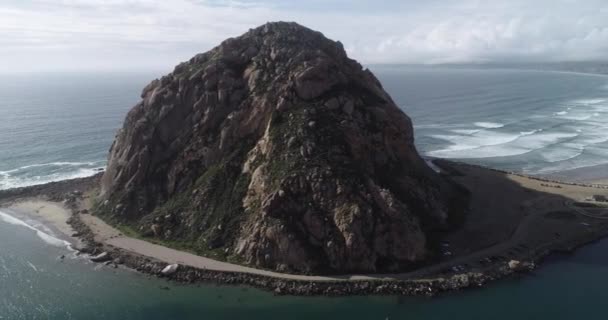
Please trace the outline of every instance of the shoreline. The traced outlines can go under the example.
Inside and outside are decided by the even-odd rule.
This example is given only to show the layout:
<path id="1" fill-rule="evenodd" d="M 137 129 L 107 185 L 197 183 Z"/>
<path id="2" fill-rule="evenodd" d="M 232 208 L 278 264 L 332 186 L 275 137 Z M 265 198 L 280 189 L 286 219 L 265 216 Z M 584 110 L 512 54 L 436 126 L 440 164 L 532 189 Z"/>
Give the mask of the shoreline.
<path id="1" fill-rule="evenodd" d="M 61 204 L 54 202 L 36 199 L 30 199 L 17 202 L 3 209 L 8 214 L 22 220 L 26 219 L 36 221 L 52 231 L 52 236 L 54 236 L 70 242 L 75 245 L 78 243 L 79 239 L 73 236 L 76 232 L 67 221 L 71 216 L 67 210 Z"/>
<path id="2" fill-rule="evenodd" d="M 162 271 L 168 266 L 167 262 L 99 243 L 94 243 L 100 248 L 99 252 L 108 252 L 119 263 L 138 272 L 152 276 L 163 278 L 185 284 L 209 284 L 247 286 L 271 292 L 278 295 L 311 296 L 362 296 L 375 295 L 384 296 L 388 295 L 421 296 L 431 297 L 444 293 L 484 286 L 488 283 L 531 271 L 536 268 L 536 264 L 528 265 L 525 269 L 513 270 L 504 264 L 496 268 L 490 267 L 484 272 L 455 273 L 450 276 L 442 276 L 402 280 L 398 279 L 369 279 L 299 280 L 287 279 L 248 273 L 201 269 L 185 265 L 179 265 L 179 269 L 173 274 L 169 276 L 163 276 Z M 538 263 L 542 262 L 548 256 L 557 253 L 571 253 L 579 247 L 601 240 L 608 230 L 592 234 L 588 237 L 572 243 L 540 248 L 530 258 Z M 74 226 L 87 236 L 93 236 L 88 226 L 78 220 L 74 220 Z"/>
<path id="3" fill-rule="evenodd" d="M 414 295 L 433 296 L 443 292 L 483 286 L 487 283 L 531 270 L 549 254 L 561 252 L 570 252 L 583 245 L 603 238 L 608 232 L 608 224 L 601 222 L 587 233 L 577 233 L 572 237 L 551 241 L 530 249 L 523 254 L 518 255 L 518 260 L 498 260 L 485 266 L 464 271 L 454 271 L 449 267 L 455 263 L 448 261 L 433 264 L 411 272 L 389 275 L 309 276 L 283 274 L 236 265 L 236 269 L 229 268 L 223 269 L 225 262 L 212 260 L 218 263 L 218 268 L 201 268 L 177 259 L 181 258 L 188 253 L 162 247 L 182 254 L 177 258 L 170 261 L 144 255 L 135 248 L 117 245 L 116 238 L 123 235 L 111 235 L 105 239 L 101 238 L 91 230 L 90 225 L 82 220 L 93 219 L 83 206 L 87 191 L 96 187 L 100 174 L 90 177 L 51 183 L 45 185 L 0 191 L 0 207 L 5 207 L 9 204 L 27 210 L 35 209 L 42 203 L 61 203 L 56 206 L 71 214 L 69 222 L 82 244 L 79 251 L 93 255 L 105 252 L 111 257 L 105 264 L 123 265 L 145 274 L 158 276 L 182 283 L 206 283 L 230 285 L 245 285 L 279 294 L 308 296 L 313 295 L 339 296 L 348 295 Z M 554 180 L 528 176 L 472 165 L 437 159 L 437 164 L 444 170 L 477 170 L 483 174 L 498 173 L 532 181 L 537 181 L 597 190 L 607 190 L 608 186 L 604 185 L 558 182 Z M 506 251 L 497 247 L 512 240 L 508 239 L 491 247 L 458 257 L 454 260 L 476 261 L 484 256 L 483 251 Z M 163 275 L 163 269 L 174 263 L 178 263 L 179 267 L 174 273 Z M 60 223 L 55 215 L 54 219 L 48 219 L 47 224 Z M 517 261 L 522 264 L 511 268 L 510 261 Z M 151 246 L 158 246 L 149 242 L 131 238 L 131 239 L 144 242 Z M 519 230 L 515 230 L 511 236 L 513 239 Z M 239 268 L 251 270 L 239 271 Z"/>

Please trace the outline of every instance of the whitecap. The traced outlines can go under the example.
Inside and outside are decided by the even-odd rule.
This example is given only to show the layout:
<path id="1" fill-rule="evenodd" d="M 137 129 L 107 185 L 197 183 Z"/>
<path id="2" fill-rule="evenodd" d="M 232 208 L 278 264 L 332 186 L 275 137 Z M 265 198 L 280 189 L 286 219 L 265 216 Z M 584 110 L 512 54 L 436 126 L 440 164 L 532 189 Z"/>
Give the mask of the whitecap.
<path id="1" fill-rule="evenodd" d="M 572 101 L 572 103 L 580 105 L 588 105 L 599 104 L 608 101 L 608 99 L 602 98 L 596 98 L 594 99 L 584 99 L 576 100 Z"/>
<path id="2" fill-rule="evenodd" d="M 580 141 L 586 145 L 601 144 L 607 142 L 608 142 L 608 136 L 606 135 L 591 135 L 586 138 Z"/>
<path id="3" fill-rule="evenodd" d="M 36 266 L 29 261 L 27 261 L 27 263 L 34 271 L 39 272 L 39 271 Z"/>
<path id="4" fill-rule="evenodd" d="M 432 124 L 414 124 L 413 127 L 415 129 L 423 129 L 446 128 L 458 126 L 459 125 L 451 124 L 445 124 L 436 123 Z"/>
<path id="5" fill-rule="evenodd" d="M 554 148 L 546 150 L 541 150 L 540 154 L 546 162 L 553 163 L 563 161 L 571 160 L 583 154 L 585 149 L 583 144 L 565 143 Z"/>
<path id="6" fill-rule="evenodd" d="M 522 155 L 560 142 L 565 139 L 571 139 L 577 137 L 579 133 L 551 133 L 538 131 L 534 133 L 526 135 L 521 134 L 509 136 L 505 135 L 501 137 L 486 137 L 485 141 L 479 137 L 475 140 L 465 136 L 434 136 L 437 138 L 452 142 L 452 144 L 446 148 L 427 152 L 427 155 L 437 157 L 463 159 L 501 157 Z M 483 131 L 484 135 L 488 133 Z M 518 143 L 511 143 L 516 141 Z"/>
<path id="7" fill-rule="evenodd" d="M 22 171 L 33 168 L 48 167 L 60 167 L 65 166 L 69 167 L 90 166 L 94 166 L 106 162 L 102 160 L 103 161 L 85 162 L 55 162 L 39 164 L 32 164 L 5 171 L 0 171 L 0 174 L 4 175 L 6 174 L 10 174 Z"/>
<path id="8" fill-rule="evenodd" d="M 572 139 L 578 137 L 580 133 L 558 132 L 543 132 L 530 136 L 525 136 L 521 138 L 518 142 L 520 146 L 533 150 L 543 148 L 557 143 L 565 139 Z"/>
<path id="9" fill-rule="evenodd" d="M 99 173 L 99 168 L 80 168 L 73 171 L 62 173 L 55 173 L 47 175 L 40 175 L 27 177 L 17 176 L 6 172 L 0 176 L 0 190 L 24 187 L 59 181 L 72 179 L 89 177 Z"/>
<path id="10" fill-rule="evenodd" d="M 584 168 L 597 166 L 606 164 L 606 160 L 603 158 L 577 158 L 576 162 L 566 161 L 554 163 L 553 165 L 544 166 L 544 167 L 537 170 L 537 172 L 542 174 L 546 174 L 564 171 L 574 170 Z"/>
<path id="11" fill-rule="evenodd" d="M 488 157 L 488 152 L 492 153 L 496 152 L 496 146 L 501 146 L 514 141 L 522 136 L 519 134 L 510 134 L 488 131 L 482 131 L 475 135 L 466 136 L 458 135 L 433 135 L 431 137 L 453 143 L 445 149 L 431 151 L 426 154 L 432 156 L 450 158 L 479 158 Z"/>
<path id="12" fill-rule="evenodd" d="M 517 140 L 520 136 L 520 134 L 513 134 L 485 131 L 481 131 L 477 134 L 468 136 L 458 135 L 431 135 L 431 137 L 450 142 L 458 146 L 458 150 L 472 149 L 485 146 L 500 145 Z"/>
<path id="13" fill-rule="evenodd" d="M 533 135 L 534 134 L 538 132 L 542 132 L 544 130 L 542 129 L 536 129 L 534 130 L 528 131 L 524 131 L 520 132 L 521 136 Z"/>
<path id="14" fill-rule="evenodd" d="M 500 123 L 490 122 L 475 122 L 474 125 L 480 127 L 488 129 L 493 129 L 500 128 L 504 127 L 504 124 Z"/>
<path id="15" fill-rule="evenodd" d="M 424 158 L 426 159 L 424 159 L 427 165 L 434 171 L 440 174 L 441 170 L 437 165 L 435 165 L 432 159 Z"/>
<path id="16" fill-rule="evenodd" d="M 62 240 L 35 227 L 29 224 L 24 221 L 14 217 L 0 210 L 0 220 L 13 225 L 22 226 L 27 228 L 35 232 L 38 237 L 48 244 L 53 246 L 60 247 L 64 247 L 72 250 L 71 244 L 68 241 Z"/>
<path id="17" fill-rule="evenodd" d="M 451 130 L 451 132 L 461 134 L 467 135 L 471 135 L 477 133 L 482 130 L 476 129 L 454 129 L 456 130 Z"/>
<path id="18" fill-rule="evenodd" d="M 569 113 L 566 111 L 560 111 L 562 112 L 557 112 L 554 114 L 559 116 L 560 115 L 565 115 Z"/>
<path id="19" fill-rule="evenodd" d="M 583 115 L 575 116 L 577 115 L 574 115 L 570 116 L 563 116 L 562 118 L 564 119 L 576 121 L 583 121 L 591 119 L 594 116 L 592 115 Z"/>
<path id="20" fill-rule="evenodd" d="M 477 159 L 497 157 L 502 157 L 520 155 L 531 151 L 517 146 L 505 145 L 495 145 L 493 146 L 488 146 L 472 148 L 461 148 L 458 146 L 450 146 L 444 149 L 427 152 L 427 155 L 436 157 L 460 159 Z"/>

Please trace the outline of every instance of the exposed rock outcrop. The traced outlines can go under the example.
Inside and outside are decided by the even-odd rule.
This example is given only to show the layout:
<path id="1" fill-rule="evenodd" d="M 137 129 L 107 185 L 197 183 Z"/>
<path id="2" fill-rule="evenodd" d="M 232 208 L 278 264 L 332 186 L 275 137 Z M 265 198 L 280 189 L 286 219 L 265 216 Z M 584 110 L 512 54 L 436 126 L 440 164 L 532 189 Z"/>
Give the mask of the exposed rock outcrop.
<path id="1" fill-rule="evenodd" d="M 103 252 L 89 259 L 93 262 L 105 262 L 111 260 L 113 260 L 112 259 L 108 252 Z"/>
<path id="2" fill-rule="evenodd" d="M 177 264 L 170 264 L 172 265 L 167 265 L 166 267 L 162 269 L 160 273 L 163 275 L 168 276 L 173 274 L 178 271 L 179 265 Z"/>
<path id="3" fill-rule="evenodd" d="M 230 258 L 253 266 L 293 272 L 381 272 L 407 269 L 429 258 L 428 230 L 448 225 L 450 187 L 426 165 L 416 152 L 411 121 L 394 103 L 371 72 L 347 57 L 342 45 L 297 23 L 268 23 L 237 38 L 226 40 L 219 46 L 177 66 L 172 73 L 150 83 L 142 92 L 143 100 L 130 111 L 110 151 L 108 168 L 102 179 L 101 205 L 96 210 L 115 220 L 135 226 L 142 234 L 181 243 L 213 257 Z"/>

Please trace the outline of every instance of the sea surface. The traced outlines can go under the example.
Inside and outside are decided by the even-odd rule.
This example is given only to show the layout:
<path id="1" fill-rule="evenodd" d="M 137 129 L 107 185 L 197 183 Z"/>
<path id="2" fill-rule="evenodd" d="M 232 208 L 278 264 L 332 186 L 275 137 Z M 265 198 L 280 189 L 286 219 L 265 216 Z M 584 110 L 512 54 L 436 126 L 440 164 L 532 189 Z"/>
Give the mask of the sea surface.
<path id="1" fill-rule="evenodd" d="M 216 286 L 180 286 L 125 270 L 101 267 L 75 255 L 68 245 L 50 230 L 34 221 L 18 221 L 6 210 L 0 212 L 0 319 L 341 319 L 604 319 L 608 284 L 608 241 L 585 247 L 574 255 L 555 257 L 533 274 L 496 283 L 484 288 L 432 299 L 401 297 L 355 297 L 333 298 L 280 297 L 252 288 Z M 372 68 L 394 100 L 414 121 L 417 149 L 427 156 L 451 158 L 494 167 L 534 174 L 547 174 L 608 163 L 608 77 L 565 73 L 512 70 L 488 70 L 383 66 Z M 0 190 L 90 175 L 106 165 L 106 154 L 126 113 L 138 100 L 142 87 L 162 73 L 126 74 L 45 74 L 4 77 L 0 80 Z"/>
<path id="2" fill-rule="evenodd" d="M 396 103 L 413 119 L 417 145 L 420 152 L 427 156 L 457 159 L 498 168 L 532 174 L 544 174 L 608 163 L 608 80 L 607 76 L 540 71 L 435 68 L 427 67 L 398 67 L 378 66 L 372 68 Z M 128 110 L 138 102 L 142 88 L 151 80 L 163 74 L 159 73 L 131 74 L 32 74 L 0 78 L 0 190 L 90 175 L 106 165 L 107 152 Z"/>
<path id="3" fill-rule="evenodd" d="M 394 68 L 380 67 L 375 70 L 384 86 L 394 99 L 413 120 L 418 148 L 426 156 L 456 159 L 497 168 L 531 174 L 547 174 L 608 163 L 608 76 L 540 71 L 455 69 L 441 68 Z"/>

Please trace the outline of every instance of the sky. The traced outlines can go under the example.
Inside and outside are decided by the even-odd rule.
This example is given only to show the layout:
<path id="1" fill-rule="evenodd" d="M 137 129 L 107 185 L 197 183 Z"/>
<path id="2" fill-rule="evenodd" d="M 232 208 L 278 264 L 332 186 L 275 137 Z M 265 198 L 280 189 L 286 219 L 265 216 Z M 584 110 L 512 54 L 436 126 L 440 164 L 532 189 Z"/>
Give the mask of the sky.
<path id="1" fill-rule="evenodd" d="M 268 21 L 293 21 L 322 32 L 329 38 L 341 41 L 350 56 L 364 64 L 396 63 L 419 64 L 507 62 L 539 62 L 605 60 L 608 52 L 608 0 L 602 0 L 320 0 L 43 0 L 0 0 L 0 72 L 139 70 L 167 70 L 198 53 L 209 50 L 226 38 L 237 36 Z"/>

